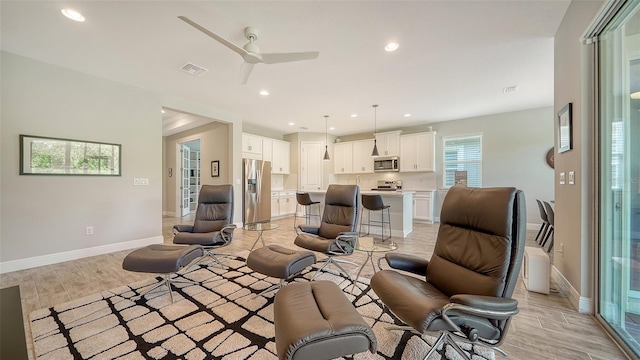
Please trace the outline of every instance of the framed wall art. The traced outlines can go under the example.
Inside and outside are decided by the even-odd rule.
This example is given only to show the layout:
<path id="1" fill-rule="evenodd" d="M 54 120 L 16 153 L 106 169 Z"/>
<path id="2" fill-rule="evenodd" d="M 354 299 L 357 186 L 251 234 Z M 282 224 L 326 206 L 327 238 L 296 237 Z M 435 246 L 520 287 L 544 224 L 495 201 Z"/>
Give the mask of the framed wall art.
<path id="1" fill-rule="evenodd" d="M 220 176 L 219 167 L 219 160 L 214 160 L 216 161 L 211 161 L 211 177 L 218 177 Z"/>

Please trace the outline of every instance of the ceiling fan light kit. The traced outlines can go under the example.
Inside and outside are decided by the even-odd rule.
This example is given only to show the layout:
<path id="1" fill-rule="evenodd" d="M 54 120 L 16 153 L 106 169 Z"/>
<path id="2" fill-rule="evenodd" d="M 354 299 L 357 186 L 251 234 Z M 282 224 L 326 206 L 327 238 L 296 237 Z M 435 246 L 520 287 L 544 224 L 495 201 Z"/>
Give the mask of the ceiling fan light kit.
<path id="1" fill-rule="evenodd" d="M 243 58 L 244 62 L 241 67 L 240 80 L 240 84 L 246 84 L 255 64 L 261 63 L 268 64 L 272 64 L 289 62 L 316 59 L 319 55 L 318 51 L 304 52 L 274 53 L 261 53 L 259 47 L 254 43 L 258 38 L 259 33 L 257 29 L 249 26 L 244 29 L 244 33 L 249 42 L 242 47 L 240 47 L 217 34 L 207 29 L 188 18 L 184 16 L 178 16 L 178 18 L 217 41 L 238 54 Z"/>

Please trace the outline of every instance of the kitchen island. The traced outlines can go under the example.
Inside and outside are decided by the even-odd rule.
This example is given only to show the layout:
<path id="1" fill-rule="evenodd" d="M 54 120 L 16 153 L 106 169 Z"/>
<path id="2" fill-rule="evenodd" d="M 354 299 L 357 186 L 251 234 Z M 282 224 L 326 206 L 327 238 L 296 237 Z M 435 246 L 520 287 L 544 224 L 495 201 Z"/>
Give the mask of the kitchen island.
<path id="1" fill-rule="evenodd" d="M 414 191 L 383 191 L 368 190 L 359 192 L 362 194 L 371 195 L 381 195 L 385 205 L 390 205 L 390 210 L 391 232 L 392 236 L 404 238 L 413 231 L 413 197 Z M 358 224 L 357 229 L 361 231 L 366 231 L 366 223 L 368 220 L 369 210 L 363 210 L 361 206 L 359 210 Z M 310 195 L 312 200 L 321 202 L 322 209 L 324 209 L 324 198 L 327 190 L 312 190 L 307 191 Z M 382 212 L 380 211 L 371 212 L 372 221 L 380 221 Z M 370 233 L 376 236 L 381 236 L 381 228 L 372 226 Z M 360 219 L 362 218 L 364 228 L 360 230 Z"/>

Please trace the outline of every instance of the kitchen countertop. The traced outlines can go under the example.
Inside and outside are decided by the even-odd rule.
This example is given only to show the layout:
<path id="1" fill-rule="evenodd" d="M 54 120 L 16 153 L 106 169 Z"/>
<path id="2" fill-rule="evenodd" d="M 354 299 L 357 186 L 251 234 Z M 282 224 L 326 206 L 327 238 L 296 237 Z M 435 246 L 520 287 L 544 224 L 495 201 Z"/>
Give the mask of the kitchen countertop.
<path id="1" fill-rule="evenodd" d="M 368 190 L 364 190 L 359 192 L 362 194 L 369 195 L 379 195 L 386 196 L 401 197 L 406 195 L 413 194 L 416 192 L 414 191 L 407 190 L 391 191 L 384 191 Z M 326 193 L 326 190 L 307 190 L 308 193 L 322 194 Z"/>

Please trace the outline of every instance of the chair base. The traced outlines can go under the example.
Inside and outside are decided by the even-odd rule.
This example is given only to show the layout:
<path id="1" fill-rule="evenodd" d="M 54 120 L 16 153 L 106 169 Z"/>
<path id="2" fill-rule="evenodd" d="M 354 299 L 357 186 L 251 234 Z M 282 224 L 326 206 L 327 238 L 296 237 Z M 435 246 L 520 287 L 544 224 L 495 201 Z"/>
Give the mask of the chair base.
<path id="1" fill-rule="evenodd" d="M 220 253 L 216 253 L 211 250 L 206 250 L 205 248 L 205 252 L 203 256 L 199 258 L 191 264 L 189 266 L 184 272 L 189 272 L 196 266 L 210 259 L 214 266 L 218 265 L 223 269 L 228 269 L 228 267 L 222 263 L 221 259 L 229 256 L 233 256 L 232 254 Z"/>
<path id="2" fill-rule="evenodd" d="M 341 263 L 350 264 L 355 266 L 359 266 L 352 262 L 344 260 L 338 259 L 332 256 L 330 256 L 325 259 L 320 261 L 325 263 L 317 270 L 310 280 L 311 281 L 315 280 L 315 279 L 321 272 L 324 269 L 329 265 L 332 264 L 337 268 L 339 272 L 345 275 L 352 283 L 354 282 L 350 275 L 340 264 Z"/>
<path id="3" fill-rule="evenodd" d="M 131 300 L 136 301 L 142 299 L 146 295 L 155 290 L 163 286 L 167 286 L 170 297 L 172 304 L 174 301 L 173 292 L 171 286 L 171 284 L 183 283 L 188 284 L 194 285 L 198 285 L 199 283 L 194 281 L 172 278 L 171 277 L 172 274 L 165 274 L 163 280 L 154 285 L 150 285 L 150 288 L 142 292 L 138 295 L 132 298 Z"/>

